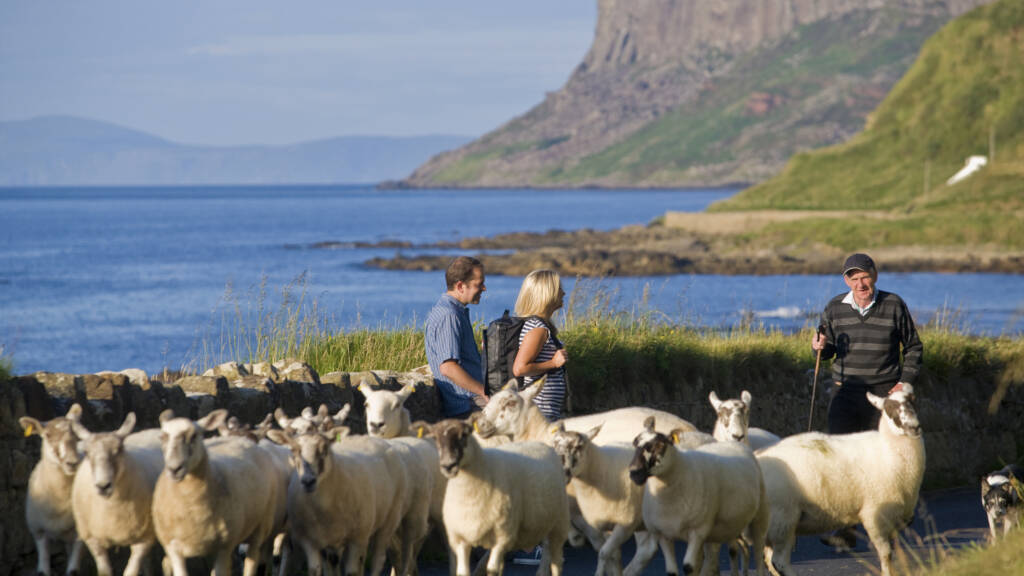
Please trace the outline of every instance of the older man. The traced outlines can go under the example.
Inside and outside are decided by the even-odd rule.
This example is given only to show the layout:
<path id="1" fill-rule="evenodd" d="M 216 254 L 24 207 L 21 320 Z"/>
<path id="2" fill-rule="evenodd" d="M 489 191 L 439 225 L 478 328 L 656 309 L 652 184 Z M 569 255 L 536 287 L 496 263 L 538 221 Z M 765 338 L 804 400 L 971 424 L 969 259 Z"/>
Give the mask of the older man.
<path id="1" fill-rule="evenodd" d="M 857 253 L 848 257 L 843 266 L 843 279 L 851 291 L 836 296 L 826 306 L 821 318 L 824 331 L 812 339 L 812 350 L 821 350 L 823 359 L 833 358 L 832 376 L 837 388 L 830 404 L 828 416 L 828 433 L 842 434 L 876 429 L 880 413 L 867 401 L 865 392 L 870 391 L 877 395 L 886 395 L 898 389 L 903 382 L 914 384 L 921 369 L 923 348 L 911 316 L 904 301 L 896 294 L 876 289 L 877 271 L 874 261 L 867 254 Z"/>
<path id="2" fill-rule="evenodd" d="M 461 255 L 450 263 L 445 274 L 447 290 L 430 311 L 425 323 L 425 348 L 427 358 L 442 400 L 442 417 L 447 418 L 462 418 L 486 404 L 487 398 L 483 380 L 483 369 L 481 356 L 475 340 L 468 310 L 468 304 L 479 304 L 482 293 L 486 290 L 483 266 L 479 260 Z"/>

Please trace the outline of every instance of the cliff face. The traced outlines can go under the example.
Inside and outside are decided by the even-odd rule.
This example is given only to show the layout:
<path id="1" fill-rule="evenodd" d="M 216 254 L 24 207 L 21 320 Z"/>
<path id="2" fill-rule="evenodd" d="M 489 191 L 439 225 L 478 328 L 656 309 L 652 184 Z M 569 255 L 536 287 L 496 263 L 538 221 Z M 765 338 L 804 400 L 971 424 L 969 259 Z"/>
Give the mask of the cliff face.
<path id="1" fill-rule="evenodd" d="M 642 2 L 600 0 L 594 43 L 563 89 L 549 94 L 538 106 L 465 147 L 440 155 L 418 169 L 406 182 L 414 186 L 680 186 L 759 181 L 775 173 L 794 151 L 843 141 L 861 129 L 864 119 L 911 63 L 922 42 L 949 19 L 988 0 L 650 0 Z"/>

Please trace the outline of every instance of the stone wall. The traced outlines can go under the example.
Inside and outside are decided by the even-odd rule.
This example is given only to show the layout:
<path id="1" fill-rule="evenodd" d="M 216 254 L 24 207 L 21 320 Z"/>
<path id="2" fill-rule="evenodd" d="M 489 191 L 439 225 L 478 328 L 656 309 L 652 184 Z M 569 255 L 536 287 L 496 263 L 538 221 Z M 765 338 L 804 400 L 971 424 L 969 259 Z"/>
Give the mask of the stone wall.
<path id="1" fill-rule="evenodd" d="M 156 427 L 159 412 L 170 407 L 177 415 L 198 418 L 217 408 L 225 408 L 244 422 L 255 425 L 278 406 L 294 417 L 304 408 L 326 404 L 333 413 L 349 402 L 353 408 L 346 423 L 357 433 L 366 432 L 362 396 L 356 388 L 361 380 L 393 390 L 412 383 L 417 391 L 405 402 L 415 420 L 437 421 L 441 409 L 438 394 L 426 367 L 410 372 L 371 371 L 355 373 L 335 372 L 321 376 L 305 364 L 281 361 L 272 366 L 226 364 L 199 376 L 149 378 L 137 370 L 93 375 L 35 373 L 0 384 L 0 519 L 0 575 L 28 573 L 35 567 L 35 550 L 24 524 L 24 501 L 29 474 L 39 457 L 39 437 L 25 438 L 16 419 L 26 414 L 43 421 L 64 414 L 74 401 L 83 405 L 83 423 L 93 430 L 112 430 L 119 426 L 127 412 L 136 412 L 139 428 Z M 994 378 L 958 375 L 938 377 L 926 372 L 918 384 L 918 405 L 927 451 L 926 487 L 973 484 L 980 475 L 1007 462 L 1019 462 L 1024 439 L 1024 393 L 1019 386 L 1011 388 L 993 415 L 986 409 L 995 389 Z M 651 406 L 678 414 L 704 430 L 710 430 L 715 416 L 706 397 L 713 388 L 722 398 L 738 396 L 744 388 L 753 393 L 751 422 L 784 436 L 806 431 L 810 404 L 809 379 L 804 373 L 763 374 L 740 369 L 719 380 L 629 382 L 625 381 L 593 382 L 572 381 L 574 413 L 589 413 L 629 405 Z M 828 396 L 819 392 L 815 402 L 814 429 L 824 429 Z"/>

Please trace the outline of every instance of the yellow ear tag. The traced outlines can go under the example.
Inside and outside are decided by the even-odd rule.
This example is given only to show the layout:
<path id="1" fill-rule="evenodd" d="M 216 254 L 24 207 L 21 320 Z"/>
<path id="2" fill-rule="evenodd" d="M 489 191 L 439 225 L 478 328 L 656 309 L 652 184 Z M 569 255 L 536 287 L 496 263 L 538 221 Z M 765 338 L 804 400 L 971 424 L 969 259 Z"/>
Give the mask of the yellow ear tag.
<path id="1" fill-rule="evenodd" d="M 552 435 L 556 434 L 558 431 L 558 427 L 556 426 L 551 428 L 549 433 Z"/>
<path id="2" fill-rule="evenodd" d="M 679 438 L 678 434 L 674 433 L 673 432 L 672 437 L 673 444 L 678 444 L 679 442 Z"/>
<path id="3" fill-rule="evenodd" d="M 33 427 L 30 423 L 26 428 L 24 434 L 25 437 L 29 437 L 32 433 L 33 431 Z"/>
<path id="4" fill-rule="evenodd" d="M 422 439 L 423 437 L 423 427 L 419 427 L 417 430 L 417 438 Z"/>
<path id="5" fill-rule="evenodd" d="M 474 431 L 475 432 L 479 433 L 478 423 L 474 421 L 473 425 Z"/>
<path id="6" fill-rule="evenodd" d="M 342 435 L 339 431 L 336 436 L 336 442 L 339 443 L 342 441 Z"/>

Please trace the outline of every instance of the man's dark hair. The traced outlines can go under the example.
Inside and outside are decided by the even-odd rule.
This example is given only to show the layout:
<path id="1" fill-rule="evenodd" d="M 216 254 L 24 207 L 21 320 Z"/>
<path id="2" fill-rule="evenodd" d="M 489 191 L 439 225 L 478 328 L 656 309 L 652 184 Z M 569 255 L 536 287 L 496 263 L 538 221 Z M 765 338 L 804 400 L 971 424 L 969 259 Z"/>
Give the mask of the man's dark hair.
<path id="1" fill-rule="evenodd" d="M 476 258 L 465 256 L 459 256 L 452 260 L 446 270 L 445 274 L 447 289 L 452 290 L 458 282 L 468 282 L 473 276 L 474 270 L 478 269 L 483 270 L 483 264 Z"/>

